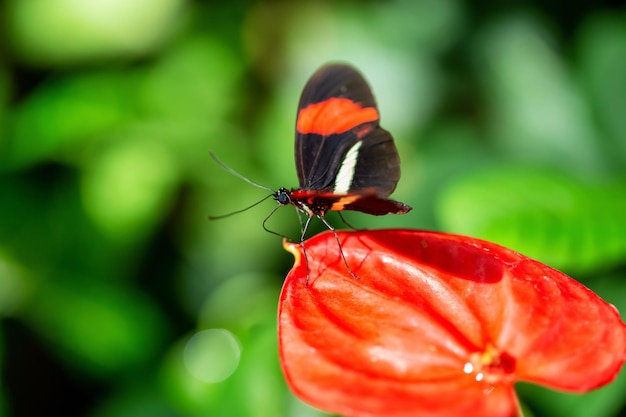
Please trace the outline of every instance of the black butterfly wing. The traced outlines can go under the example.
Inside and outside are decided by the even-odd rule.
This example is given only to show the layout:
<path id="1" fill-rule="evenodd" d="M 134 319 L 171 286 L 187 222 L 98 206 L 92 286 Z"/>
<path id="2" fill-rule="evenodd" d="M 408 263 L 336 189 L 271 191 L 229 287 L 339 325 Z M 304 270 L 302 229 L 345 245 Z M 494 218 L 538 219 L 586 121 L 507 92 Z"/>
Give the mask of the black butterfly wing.
<path id="1" fill-rule="evenodd" d="M 399 158 L 391 135 L 385 130 L 379 127 L 379 115 L 375 100 L 367 83 L 360 73 L 350 66 L 341 64 L 323 66 L 311 78 L 304 89 L 300 101 L 296 129 L 295 156 L 300 188 L 304 190 L 314 190 L 339 194 L 358 193 L 362 190 L 375 189 L 378 197 L 385 198 L 393 192 L 400 176 Z"/>

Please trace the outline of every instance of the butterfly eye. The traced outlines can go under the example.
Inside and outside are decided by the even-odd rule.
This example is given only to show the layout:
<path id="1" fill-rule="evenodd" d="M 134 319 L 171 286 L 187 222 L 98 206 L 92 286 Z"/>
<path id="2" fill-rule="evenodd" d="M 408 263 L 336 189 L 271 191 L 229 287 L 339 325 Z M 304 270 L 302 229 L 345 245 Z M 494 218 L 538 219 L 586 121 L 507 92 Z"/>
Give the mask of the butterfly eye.
<path id="1" fill-rule="evenodd" d="M 291 203 L 290 193 L 287 189 L 283 188 L 280 188 L 276 194 L 275 199 L 279 204 L 283 205 L 287 205 Z"/>

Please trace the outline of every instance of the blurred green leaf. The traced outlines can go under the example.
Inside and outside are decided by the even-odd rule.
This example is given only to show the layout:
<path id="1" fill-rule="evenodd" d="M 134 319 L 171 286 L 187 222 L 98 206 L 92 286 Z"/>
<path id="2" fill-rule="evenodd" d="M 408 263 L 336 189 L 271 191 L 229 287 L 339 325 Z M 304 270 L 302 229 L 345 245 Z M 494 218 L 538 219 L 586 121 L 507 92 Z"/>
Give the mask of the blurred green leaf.
<path id="1" fill-rule="evenodd" d="M 242 409 L 242 414 L 225 411 L 222 415 L 237 415 L 254 417 L 260 415 L 271 416 L 286 415 L 286 408 L 290 395 L 286 388 L 286 384 L 283 378 L 278 360 L 278 343 L 276 333 L 276 326 L 275 315 L 273 311 L 272 314 L 265 316 L 265 321 L 251 330 L 245 343 L 239 372 L 233 376 L 233 385 L 231 389 L 231 396 L 241 395 L 248 400 L 236 407 Z"/>
<path id="2" fill-rule="evenodd" d="M 563 58 L 555 48 L 545 28 L 526 16 L 517 16 L 499 20 L 485 31 L 479 38 L 477 46 L 478 52 L 475 61 L 477 71 L 481 76 L 486 93 L 490 112 L 491 135 L 500 149 L 519 161 L 544 164 L 591 175 L 604 172 L 605 158 L 598 144 L 598 134 L 594 128 L 591 110 L 582 95 L 581 90 L 574 82 Z"/>
<path id="3" fill-rule="evenodd" d="M 142 130 L 142 135 L 160 141 L 167 146 L 174 159 L 182 162 L 180 167 L 186 176 L 210 186 L 214 183 L 209 178 L 207 167 L 213 163 L 208 155 L 210 150 L 226 160 L 230 154 L 242 159 L 242 150 L 248 146 L 244 132 L 250 126 L 238 126 L 232 123 L 233 116 L 245 98 L 241 90 L 244 62 L 237 56 L 232 47 L 209 36 L 190 36 L 184 38 L 147 68 L 137 85 L 137 102 L 143 118 L 135 130 Z"/>
<path id="4" fill-rule="evenodd" d="M 11 80 L 6 68 L 4 64 L 0 60 L 0 153 L 2 153 L 5 146 L 6 136 L 6 109 L 7 103 L 9 99 L 11 86 Z"/>
<path id="5" fill-rule="evenodd" d="M 616 167 L 623 172 L 626 165 L 626 119 L 624 111 L 626 107 L 626 16 L 612 13 L 596 13 L 587 19 L 580 32 L 578 46 L 579 51 L 580 71 L 589 91 L 595 111 L 594 115 L 602 125 L 602 132 L 606 133 L 607 137 L 601 137 L 603 144 L 606 148 L 608 156 L 614 161 Z"/>
<path id="6" fill-rule="evenodd" d="M 146 366 L 154 359 L 163 342 L 166 330 L 166 324 L 164 319 L 149 300 L 128 286 L 122 288 L 105 284 L 77 284 L 69 285 L 65 279 L 62 285 L 54 280 L 47 280 L 38 289 L 27 315 L 27 320 L 54 348 L 59 356 L 71 367 L 79 369 L 98 378 L 124 375 L 132 369 L 136 371 Z"/>
<path id="7" fill-rule="evenodd" d="M 499 243 L 559 269 L 587 273 L 597 268 L 609 268 L 622 261 L 626 256 L 626 241 L 622 238 L 626 233 L 626 187 L 619 185 L 598 186 L 583 184 L 565 176 L 531 167 L 521 168 L 492 168 L 460 178 L 443 190 L 438 201 L 438 214 L 442 225 L 447 231 L 474 236 Z"/>
<path id="8" fill-rule="evenodd" d="M 420 1 L 404 0 L 396 0 L 392 2 L 375 3 L 370 10 L 364 10 L 368 15 L 364 21 L 380 25 L 378 32 L 398 46 L 405 46 L 423 48 L 429 50 L 441 50 L 455 42 L 463 29 L 465 16 L 462 12 L 462 7 L 460 2 L 453 0 L 424 0 Z"/>
<path id="9" fill-rule="evenodd" d="M 84 149 L 85 144 L 101 139 L 103 134 L 129 122 L 136 114 L 130 92 L 132 88 L 131 79 L 121 72 L 109 71 L 98 71 L 70 77 L 54 79 L 42 85 L 23 101 L 16 110 L 12 119 L 5 165 L 18 168 L 49 158 L 60 159 L 81 157 L 80 149 Z"/>
<path id="10" fill-rule="evenodd" d="M 184 337 L 171 347 L 163 365 L 160 381 L 168 403 L 177 411 L 187 416 L 224 415 L 234 415 L 245 417 L 284 415 L 285 403 L 282 399 L 287 393 L 277 362 L 276 313 L 278 290 L 270 291 L 267 278 L 255 273 L 229 279 L 214 289 L 206 300 L 199 316 L 198 333 Z M 189 368 L 190 363 L 184 361 L 192 336 L 202 334 L 205 329 L 219 330 L 224 331 L 228 330 L 236 334 L 241 344 L 241 357 L 237 369 L 226 379 L 219 382 L 209 383 L 197 378 Z M 220 354 L 218 350 L 211 352 L 206 351 L 209 356 Z"/>
<path id="11" fill-rule="evenodd" d="M 148 382 L 139 386 L 135 385 L 130 387 L 125 386 L 118 392 L 114 393 L 92 413 L 88 417 L 135 417 L 139 416 L 162 417 L 182 417 L 182 415 L 172 409 L 162 397 L 158 391 L 157 383 Z"/>
<path id="12" fill-rule="evenodd" d="M 146 112 L 155 116 L 173 118 L 180 121 L 199 120 L 208 125 L 224 124 L 223 118 L 230 114 L 235 106 L 241 102 L 240 82 L 244 67 L 242 62 L 228 45 L 218 41 L 209 36 L 198 36 L 185 39 L 165 54 L 150 68 L 141 84 L 140 99 Z"/>
<path id="13" fill-rule="evenodd" d="M 418 150 L 415 155 L 410 155 L 406 158 L 407 153 L 402 153 L 402 176 L 397 187 L 407 189 L 407 198 L 398 199 L 413 206 L 413 210 L 400 221 L 417 228 L 428 229 L 435 229 L 440 227 L 437 223 L 434 203 L 442 189 L 450 182 L 456 181 L 459 176 L 470 170 L 492 163 L 493 159 L 493 152 L 481 145 L 482 139 L 476 128 L 466 121 L 450 118 L 436 124 L 425 132 L 417 146 Z M 393 198 L 397 198 L 394 192 Z"/>
<path id="14" fill-rule="evenodd" d="M 618 270 L 616 274 L 602 275 L 598 276 L 586 283 L 587 286 L 609 303 L 614 305 L 623 316 L 626 311 L 626 273 Z"/>
<path id="15" fill-rule="evenodd" d="M 278 303 L 278 294 L 280 293 L 279 280 L 256 273 L 250 273 L 242 275 L 230 277 L 215 288 L 207 298 L 198 316 L 199 325 L 203 328 L 220 327 L 228 328 L 239 336 L 275 313 Z"/>
<path id="16" fill-rule="evenodd" d="M 210 414 L 220 400 L 227 403 L 232 399 L 223 394 L 225 382 L 214 384 L 203 382 L 193 377 L 187 370 L 183 363 L 184 354 L 183 354 L 186 338 L 182 338 L 170 347 L 162 363 L 159 376 L 160 394 L 175 411 L 185 416 L 217 415 L 219 414 Z"/>
<path id="17" fill-rule="evenodd" d="M 135 241 L 153 229 L 172 203 L 175 188 L 179 179 L 179 170 L 177 162 L 163 144 L 149 138 L 132 136 L 131 132 L 127 130 L 128 134 L 113 143 L 87 167 L 82 183 L 82 191 L 86 211 L 105 234 L 119 241 Z"/>
<path id="18" fill-rule="evenodd" d="M 17 265 L 19 272 L 35 285 L 39 275 L 53 271 L 72 272 L 62 277 L 80 280 L 82 282 L 95 281 L 123 280 L 135 273 L 128 270 L 128 261 L 136 258 L 137 254 L 129 250 L 129 246 L 115 244 L 102 233 L 87 216 L 80 193 L 78 172 L 59 166 L 50 164 L 27 173 L 14 173 L 0 176 L 0 193 L 3 197 L 0 206 L 0 246 L 12 264 Z M 28 308 L 30 299 L 23 307 Z M 84 274 L 90 279 L 85 281 Z"/>
<path id="19" fill-rule="evenodd" d="M 188 416 L 204 416 L 209 415 L 250 417 L 284 415 L 290 397 L 287 392 L 278 364 L 275 314 L 275 310 L 269 311 L 265 314 L 257 317 L 257 324 L 240 336 L 242 347 L 240 365 L 230 378 L 218 383 L 207 383 L 195 378 L 188 370 L 183 362 L 183 351 L 188 337 L 181 340 L 170 350 L 161 373 L 161 384 L 169 403 L 178 411 Z"/>
<path id="20" fill-rule="evenodd" d="M 626 390 L 626 373 L 623 369 L 618 375 L 616 380 L 610 384 L 586 394 L 575 394 L 552 391 L 536 385 L 526 384 L 517 384 L 516 388 L 523 399 L 531 399 L 530 403 L 540 416 L 559 417 L 587 417 L 592 416 L 615 417 L 622 415 L 620 411 L 626 401 L 623 394 Z"/>
<path id="21" fill-rule="evenodd" d="M 17 264 L 11 260 L 0 251 L 0 318 L 17 314 L 26 302 L 31 290 L 31 284 L 25 274 Z"/>
<path id="22" fill-rule="evenodd" d="M 16 53 L 25 61 L 40 65 L 50 64 L 60 65 L 111 57 L 143 54 L 153 49 L 160 44 L 171 34 L 174 21 L 183 8 L 185 0 L 137 0 L 130 2 L 118 0 L 92 0 L 88 2 L 78 2 L 71 0 L 10 0 L 4 8 L 7 15 L 11 43 Z"/>

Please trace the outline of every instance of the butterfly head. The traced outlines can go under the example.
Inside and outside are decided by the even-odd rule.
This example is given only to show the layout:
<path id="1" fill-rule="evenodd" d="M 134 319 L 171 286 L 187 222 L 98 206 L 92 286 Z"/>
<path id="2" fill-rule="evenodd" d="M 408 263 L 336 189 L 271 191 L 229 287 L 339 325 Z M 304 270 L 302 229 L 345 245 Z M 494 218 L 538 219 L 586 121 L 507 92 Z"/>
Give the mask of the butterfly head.
<path id="1" fill-rule="evenodd" d="M 289 190 L 285 188 L 280 188 L 278 191 L 274 192 L 273 196 L 275 200 L 276 201 L 281 205 L 285 205 L 292 204 L 291 194 Z"/>

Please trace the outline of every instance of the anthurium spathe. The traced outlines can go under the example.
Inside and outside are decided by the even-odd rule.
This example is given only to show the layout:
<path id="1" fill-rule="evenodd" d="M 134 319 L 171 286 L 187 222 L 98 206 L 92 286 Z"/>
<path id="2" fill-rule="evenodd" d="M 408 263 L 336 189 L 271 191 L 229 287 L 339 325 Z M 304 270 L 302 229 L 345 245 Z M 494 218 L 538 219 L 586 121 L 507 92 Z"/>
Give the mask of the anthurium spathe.
<path id="1" fill-rule="evenodd" d="M 295 254 L 296 261 L 284 284 L 279 305 L 279 340 L 281 364 L 288 383 L 295 394 L 306 402 L 321 409 L 346 416 L 427 417 L 506 417 L 520 415 L 513 383 L 527 381 L 561 390 L 584 392 L 610 382 L 621 368 L 626 352 L 626 329 L 616 309 L 578 282 L 556 270 L 496 244 L 463 236 L 412 230 L 338 232 L 346 262 L 358 278 L 353 277 L 346 268 L 333 233 L 323 233 L 306 241 L 306 261 L 300 244 L 286 243 L 286 248 Z"/>

